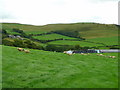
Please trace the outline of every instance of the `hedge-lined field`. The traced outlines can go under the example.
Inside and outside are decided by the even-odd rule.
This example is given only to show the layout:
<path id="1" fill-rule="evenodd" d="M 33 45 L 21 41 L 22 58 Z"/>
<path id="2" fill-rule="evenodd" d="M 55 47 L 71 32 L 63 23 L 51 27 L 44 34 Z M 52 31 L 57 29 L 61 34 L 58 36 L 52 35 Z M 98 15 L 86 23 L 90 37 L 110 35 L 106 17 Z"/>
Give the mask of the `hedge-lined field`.
<path id="1" fill-rule="evenodd" d="M 18 34 L 16 35 L 20 35 L 20 33 L 12 31 L 13 30 L 6 30 L 8 34 L 9 33 L 11 35 Z"/>
<path id="2" fill-rule="evenodd" d="M 51 40 L 63 38 L 64 39 L 77 39 L 75 38 L 74 38 L 62 35 L 58 34 L 49 34 L 47 35 L 37 36 L 33 36 L 33 38 L 40 40 Z"/>
<path id="3" fill-rule="evenodd" d="M 33 34 L 39 34 L 48 33 L 44 31 L 33 30 L 35 31 L 24 31 L 27 35 L 31 34 L 35 35 Z"/>
<path id="4" fill-rule="evenodd" d="M 117 57 L 115 58 L 108 58 L 100 56 L 98 56 L 95 54 L 85 55 L 75 54 L 71 56 L 61 53 L 38 50 L 34 50 L 30 49 L 30 53 L 26 53 L 18 51 L 15 47 L 6 46 L 2 46 L 3 52 L 2 66 L 3 72 L 3 85 L 2 83 L 3 88 L 117 88 L 118 86 L 118 54 L 116 53 L 106 53 L 106 55 L 114 55 Z"/>
<path id="5" fill-rule="evenodd" d="M 64 40 L 61 40 L 57 41 L 53 41 L 48 43 L 48 44 L 52 44 L 63 45 L 79 45 L 83 47 L 87 46 L 88 47 L 100 46 L 104 46 L 102 44 L 90 43 L 91 42 L 78 41 L 72 41 Z"/>

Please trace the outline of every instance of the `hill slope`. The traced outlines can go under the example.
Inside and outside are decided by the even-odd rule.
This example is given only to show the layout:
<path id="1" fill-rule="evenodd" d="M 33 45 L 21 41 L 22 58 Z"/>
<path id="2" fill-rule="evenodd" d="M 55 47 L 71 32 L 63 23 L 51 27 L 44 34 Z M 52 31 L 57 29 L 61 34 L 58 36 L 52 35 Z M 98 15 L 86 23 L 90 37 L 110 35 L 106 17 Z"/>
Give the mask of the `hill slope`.
<path id="1" fill-rule="evenodd" d="M 16 47 L 2 46 L 3 48 L 3 68 L 3 88 L 117 88 L 118 86 L 118 58 L 117 54 L 118 53 L 106 53 L 106 55 L 115 55 L 117 58 L 113 59 L 111 58 L 107 58 L 98 56 L 95 54 L 91 54 L 87 56 L 82 55 L 78 54 L 72 55 L 74 56 L 69 56 L 65 54 L 61 53 L 44 51 L 40 50 L 34 50 L 30 49 L 30 53 L 26 53 L 17 51 Z"/>
<path id="2" fill-rule="evenodd" d="M 34 31 L 39 33 L 43 32 L 58 31 L 58 30 L 70 32 L 68 31 L 78 31 L 80 36 L 86 38 L 91 38 L 102 37 L 106 37 L 107 34 L 107 37 L 116 36 L 118 36 L 118 29 L 119 27 L 113 24 L 109 25 L 110 24 L 106 24 L 90 23 L 81 23 L 65 24 L 50 24 L 42 26 L 25 25 L 24 24 L 8 23 L 4 23 L 2 24 L 3 28 L 3 29 L 10 30 L 12 30 L 14 28 L 18 28 L 23 30 L 28 33 L 29 32 L 30 32 Z"/>

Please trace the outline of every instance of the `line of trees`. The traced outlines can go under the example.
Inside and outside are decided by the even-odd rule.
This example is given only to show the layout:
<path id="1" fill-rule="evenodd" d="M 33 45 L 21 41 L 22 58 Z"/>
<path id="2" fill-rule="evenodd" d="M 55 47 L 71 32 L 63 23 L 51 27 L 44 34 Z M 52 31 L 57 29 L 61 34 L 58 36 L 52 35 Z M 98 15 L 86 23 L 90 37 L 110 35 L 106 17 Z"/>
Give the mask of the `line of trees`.
<path id="1" fill-rule="evenodd" d="M 85 38 L 80 37 L 80 35 L 78 31 L 67 31 L 63 30 L 60 30 L 56 31 L 51 31 L 57 34 L 65 35 L 65 36 L 77 38 L 83 40 L 85 40 Z"/>
<path id="2" fill-rule="evenodd" d="M 4 45 L 11 46 L 19 47 L 26 48 L 36 49 L 43 50 L 43 46 L 39 45 L 34 42 L 30 40 L 26 40 L 12 39 L 4 38 L 2 41 L 3 46 Z"/>

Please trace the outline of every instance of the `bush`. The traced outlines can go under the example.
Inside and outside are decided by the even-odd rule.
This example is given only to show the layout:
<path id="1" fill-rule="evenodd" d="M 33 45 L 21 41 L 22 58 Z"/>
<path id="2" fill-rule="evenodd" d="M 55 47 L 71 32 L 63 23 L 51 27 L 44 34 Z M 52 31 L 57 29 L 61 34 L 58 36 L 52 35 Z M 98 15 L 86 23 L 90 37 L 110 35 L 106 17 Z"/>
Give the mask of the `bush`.
<path id="1" fill-rule="evenodd" d="M 13 46 L 14 45 L 16 47 L 26 47 L 26 46 L 23 42 L 22 40 L 16 39 L 15 38 Z"/>
<path id="2" fill-rule="evenodd" d="M 2 44 L 10 46 L 14 46 L 14 42 L 11 41 L 7 39 L 3 39 L 2 42 Z"/>
<path id="3" fill-rule="evenodd" d="M 80 45 L 75 45 L 75 50 L 79 50 L 80 49 Z"/>
<path id="4" fill-rule="evenodd" d="M 41 46 L 36 44 L 30 40 L 26 40 L 25 39 L 24 44 L 27 48 L 38 49 L 42 50 L 45 49 Z"/>
<path id="5" fill-rule="evenodd" d="M 8 34 L 6 30 L 4 29 L 2 29 L 2 34 Z"/>
<path id="6" fill-rule="evenodd" d="M 14 32 L 23 33 L 23 30 L 17 29 L 18 28 L 13 28 L 13 30 Z"/>

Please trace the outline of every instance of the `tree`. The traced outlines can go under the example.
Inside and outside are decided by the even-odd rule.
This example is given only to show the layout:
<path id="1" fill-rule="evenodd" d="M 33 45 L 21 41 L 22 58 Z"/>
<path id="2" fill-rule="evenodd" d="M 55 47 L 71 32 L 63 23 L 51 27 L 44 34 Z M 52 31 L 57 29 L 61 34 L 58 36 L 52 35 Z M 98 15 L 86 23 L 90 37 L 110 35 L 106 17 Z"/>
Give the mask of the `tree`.
<path id="1" fill-rule="evenodd" d="M 2 29 L 2 34 L 8 34 L 6 30 L 4 29 Z"/>

